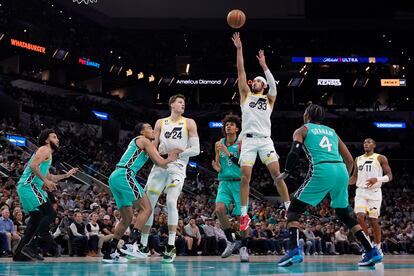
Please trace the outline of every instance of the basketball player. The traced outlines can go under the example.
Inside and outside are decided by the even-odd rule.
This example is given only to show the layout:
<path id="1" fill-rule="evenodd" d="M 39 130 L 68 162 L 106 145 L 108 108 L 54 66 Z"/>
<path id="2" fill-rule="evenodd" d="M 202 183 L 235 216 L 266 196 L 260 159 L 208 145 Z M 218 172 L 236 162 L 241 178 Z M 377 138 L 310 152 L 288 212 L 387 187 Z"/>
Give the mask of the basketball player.
<path id="1" fill-rule="evenodd" d="M 299 155 L 302 147 L 309 161 L 309 171 L 305 181 L 296 193 L 287 213 L 287 217 L 290 240 L 290 249 L 286 255 L 279 260 L 278 266 L 289 266 L 295 263 L 299 263 L 303 261 L 303 253 L 299 246 L 299 219 L 301 214 L 303 214 L 308 205 L 316 206 L 329 192 L 331 200 L 331 207 L 335 209 L 336 216 L 347 226 L 364 247 L 366 253 L 363 255 L 363 259 L 358 263 L 361 266 L 371 266 L 382 261 L 382 257 L 376 246 L 373 247 L 357 221 L 351 214 L 348 209 L 348 189 L 349 173 L 351 172 L 353 165 L 352 157 L 345 145 L 333 129 L 321 124 L 324 117 L 324 109 L 318 105 L 312 104 L 305 111 L 303 117 L 304 121 L 304 125 L 296 130 L 293 135 L 293 143 L 287 158 L 284 172 L 278 178 L 286 178 L 296 166 L 299 159 Z"/>
<path id="2" fill-rule="evenodd" d="M 117 251 L 117 246 L 119 241 L 131 223 L 133 215 L 133 210 L 132 206 L 136 207 L 139 211 L 134 227 L 131 233 L 131 244 L 125 245 L 120 251 L 125 254 L 135 257 L 146 259 L 147 255 L 139 251 L 139 247 L 135 244 L 137 241 L 139 233 L 152 212 L 151 205 L 147 196 L 136 179 L 136 175 L 150 157 L 157 166 L 165 167 L 169 163 L 176 160 L 180 151 L 172 150 L 168 155 L 167 159 L 162 158 L 155 147 L 151 142 L 154 138 L 154 131 L 150 124 L 146 123 L 138 123 L 135 128 L 135 132 L 140 134 L 130 142 L 127 149 L 116 166 L 115 170 L 111 175 L 109 179 L 109 186 L 121 215 L 121 219 L 115 229 L 113 238 L 103 257 L 103 262 L 109 263 L 122 262 L 128 262 Z"/>
<path id="3" fill-rule="evenodd" d="M 185 97 L 180 94 L 170 96 L 169 103 L 171 115 L 168 117 L 157 120 L 154 133 L 155 133 L 154 145 L 158 147 L 160 154 L 165 154 L 174 149 L 178 149 L 182 150 L 177 160 L 168 164 L 166 168 L 154 165 L 150 173 L 145 189 L 150 200 L 152 209 L 154 209 L 160 195 L 164 191 L 166 195 L 168 214 L 168 227 L 169 231 L 168 242 L 164 252 L 162 262 L 172 263 L 176 255 L 175 242 L 178 217 L 177 201 L 183 187 L 186 174 L 186 168 L 190 157 L 197 156 L 200 151 L 199 139 L 196 124 L 194 120 L 182 116 L 185 109 Z M 142 252 L 149 254 L 148 246 L 148 238 L 150 229 L 153 223 L 153 212 L 152 212 L 143 229 L 141 237 L 141 244 L 143 245 Z"/>
<path id="4" fill-rule="evenodd" d="M 381 188 L 382 184 L 392 180 L 392 173 L 386 157 L 374 152 L 376 145 L 375 141 L 371 138 L 366 138 L 363 143 L 365 154 L 357 157 L 355 161 L 353 174 L 349 181 L 349 185 L 357 185 L 355 200 L 355 205 L 354 210 L 357 215 L 357 218 L 366 235 L 368 235 L 368 226 L 365 219 L 367 213 L 373 230 L 374 236 L 374 242 L 378 249 L 381 249 L 381 229 L 378 222 L 378 219 L 380 212 L 382 197 L 382 193 Z"/>
<path id="5" fill-rule="evenodd" d="M 256 77 L 253 82 L 251 92 L 248 85 L 245 71 L 241 39 L 240 34 L 237 32 L 233 35 L 232 40 L 237 50 L 238 85 L 240 96 L 240 102 L 242 114 L 242 131 L 241 135 L 242 143 L 240 160 L 242 177 L 240 190 L 241 198 L 241 207 L 240 230 L 244 231 L 249 228 L 250 219 L 247 213 L 250 180 L 254 163 L 258 154 L 262 161 L 267 167 L 274 181 L 278 191 L 284 203 L 286 210 L 290 205 L 288 190 L 285 183 L 282 179 L 275 181 L 280 172 L 278 158 L 272 141 L 270 137 L 271 133 L 271 122 L 270 118 L 276 99 L 277 94 L 276 83 L 273 76 L 266 64 L 264 51 L 260 50 L 257 57 L 258 61 L 264 72 L 266 79 L 260 76 Z M 267 95 L 263 95 L 264 91 L 268 86 L 269 88 Z M 241 250 L 245 250 L 245 243 Z"/>
<path id="6" fill-rule="evenodd" d="M 212 166 L 218 173 L 219 186 L 217 192 L 215 213 L 220 221 L 221 226 L 227 238 L 227 245 L 221 256 L 223 258 L 230 257 L 235 248 L 236 243 L 233 239 L 232 232 L 228 219 L 227 214 L 232 203 L 235 204 L 232 214 L 236 216 L 240 216 L 241 207 L 240 204 L 240 182 L 241 174 L 239 162 L 241 143 L 238 139 L 237 135 L 240 128 L 241 120 L 239 116 L 230 114 L 223 119 L 223 126 L 222 131 L 225 137 L 216 142 L 215 147 L 215 160 L 212 161 Z M 243 232 L 245 237 L 247 236 L 247 231 Z"/>
<path id="7" fill-rule="evenodd" d="M 25 260 L 24 256 L 32 260 L 44 260 L 44 258 L 38 254 L 38 247 L 39 237 L 47 233 L 49 226 L 56 216 L 56 212 L 52 207 L 45 189 L 51 191 L 56 190 L 56 182 L 70 177 L 78 171 L 78 168 L 74 168 L 62 175 L 53 175 L 48 172 L 51 165 L 53 152 L 57 151 L 59 147 L 59 140 L 54 130 L 46 129 L 41 132 L 39 136 L 39 147 L 29 160 L 21 177 L 17 185 L 17 190 L 23 209 L 30 217 L 30 219 L 21 241 L 15 253 L 14 260 L 18 261 Z"/>

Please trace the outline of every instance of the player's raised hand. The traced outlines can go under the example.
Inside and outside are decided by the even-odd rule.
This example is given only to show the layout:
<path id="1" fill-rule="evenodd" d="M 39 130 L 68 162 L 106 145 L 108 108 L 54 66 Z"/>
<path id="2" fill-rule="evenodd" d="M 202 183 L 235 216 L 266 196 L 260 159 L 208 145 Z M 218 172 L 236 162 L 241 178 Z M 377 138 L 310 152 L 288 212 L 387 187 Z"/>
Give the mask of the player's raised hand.
<path id="1" fill-rule="evenodd" d="M 256 56 L 259 62 L 259 63 L 262 67 L 266 66 L 266 62 L 264 52 L 264 50 L 259 50 L 258 55 Z"/>
<path id="2" fill-rule="evenodd" d="M 174 149 L 169 152 L 168 153 L 168 158 L 173 161 L 177 160 L 179 158 L 179 154 L 184 151 L 182 150 L 177 148 L 175 149 Z"/>
<path id="3" fill-rule="evenodd" d="M 242 43 L 240 38 L 240 34 L 239 32 L 235 32 L 232 37 L 232 40 L 234 44 L 237 49 L 242 48 Z"/>
<path id="4" fill-rule="evenodd" d="M 79 168 L 73 168 L 67 172 L 65 176 L 65 178 L 68 178 L 75 174 L 79 171 Z"/>
<path id="5" fill-rule="evenodd" d="M 217 148 L 218 150 L 223 152 L 228 156 L 230 156 L 230 152 L 228 150 L 226 146 L 221 143 L 217 146 Z"/>

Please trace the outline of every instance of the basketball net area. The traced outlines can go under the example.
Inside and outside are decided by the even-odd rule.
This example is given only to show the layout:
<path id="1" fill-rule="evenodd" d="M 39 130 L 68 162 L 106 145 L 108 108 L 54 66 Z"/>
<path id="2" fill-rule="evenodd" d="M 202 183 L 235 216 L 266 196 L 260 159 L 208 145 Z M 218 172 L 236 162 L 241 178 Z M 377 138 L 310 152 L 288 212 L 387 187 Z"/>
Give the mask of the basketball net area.
<path id="1" fill-rule="evenodd" d="M 91 3 L 96 3 L 99 1 L 97 0 L 71 0 L 75 3 L 76 1 L 76 3 L 81 4 L 83 3 L 87 5 L 90 3 L 93 4 Z"/>

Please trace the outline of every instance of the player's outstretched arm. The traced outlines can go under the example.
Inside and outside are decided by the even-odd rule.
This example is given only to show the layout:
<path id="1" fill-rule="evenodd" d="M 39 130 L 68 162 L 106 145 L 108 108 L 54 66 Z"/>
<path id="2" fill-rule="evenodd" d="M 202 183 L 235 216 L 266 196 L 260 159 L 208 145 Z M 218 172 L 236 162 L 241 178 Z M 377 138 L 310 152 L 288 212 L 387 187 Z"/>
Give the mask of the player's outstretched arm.
<path id="1" fill-rule="evenodd" d="M 354 166 L 353 158 L 351 154 L 346 146 L 343 142 L 338 135 L 339 145 L 338 143 L 339 149 L 339 151 L 346 165 L 348 173 L 350 174 L 352 170 L 353 164 Z"/>
<path id="2" fill-rule="evenodd" d="M 268 87 L 269 87 L 268 96 L 269 101 L 271 105 L 274 105 L 277 95 L 277 89 L 276 82 L 266 63 L 265 55 L 263 50 L 260 50 L 257 56 L 258 61 L 263 70 L 264 71 Z"/>
<path id="3" fill-rule="evenodd" d="M 303 126 L 297 129 L 296 129 L 293 135 L 293 141 L 290 152 L 288 154 L 285 165 L 284 172 L 278 176 L 275 180 L 275 184 L 279 180 L 287 178 L 290 173 L 294 170 L 297 165 L 299 161 L 300 153 L 302 149 L 305 138 L 307 134 L 307 127 Z"/>
<path id="4" fill-rule="evenodd" d="M 77 168 L 73 168 L 70 170 L 65 174 L 55 175 L 48 173 L 46 176 L 46 178 L 54 182 L 58 182 L 62 180 L 70 177 L 79 171 L 79 169 Z"/>
<path id="5" fill-rule="evenodd" d="M 164 167 L 169 163 L 176 160 L 178 157 L 179 152 L 175 151 L 168 153 L 168 158 L 166 159 L 162 158 L 154 145 L 149 139 L 145 138 L 140 138 L 138 142 L 137 140 L 137 145 L 146 151 L 152 161 L 157 165 L 161 167 Z"/>
<path id="6" fill-rule="evenodd" d="M 237 32 L 233 34 L 232 40 L 234 44 L 237 49 L 237 61 L 238 81 L 238 85 L 240 96 L 240 103 L 242 103 L 245 99 L 250 91 L 250 89 L 248 85 L 247 84 L 247 79 L 245 70 L 244 66 L 244 62 L 242 44 L 240 37 L 240 33 Z"/>
<path id="7" fill-rule="evenodd" d="M 355 158 L 353 171 L 352 175 L 349 179 L 349 180 L 348 184 L 351 185 L 355 185 L 357 181 L 358 173 L 357 162 L 357 158 Z"/>

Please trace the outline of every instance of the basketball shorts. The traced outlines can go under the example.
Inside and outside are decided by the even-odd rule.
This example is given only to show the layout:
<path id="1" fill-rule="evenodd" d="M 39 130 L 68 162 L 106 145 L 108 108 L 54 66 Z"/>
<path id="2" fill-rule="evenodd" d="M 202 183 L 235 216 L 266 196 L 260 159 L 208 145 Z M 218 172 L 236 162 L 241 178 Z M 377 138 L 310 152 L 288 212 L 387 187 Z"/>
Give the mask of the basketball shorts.
<path id="1" fill-rule="evenodd" d="M 42 189 L 38 187 L 41 185 L 34 183 L 36 182 L 26 182 L 23 184 L 18 184 L 17 188 L 17 192 L 24 211 L 27 213 L 34 211 L 39 211 L 38 207 L 43 204 L 47 202 L 48 198 L 47 193 Z"/>
<path id="2" fill-rule="evenodd" d="M 263 164 L 267 165 L 273 162 L 278 161 L 279 157 L 275 150 L 273 142 L 270 137 L 266 138 L 256 138 L 244 137 L 242 141 L 241 150 L 239 161 L 241 166 L 248 166 L 253 167 L 256 160 L 258 154 Z"/>
<path id="3" fill-rule="evenodd" d="M 118 208 L 125 207 L 133 206 L 133 202 L 143 197 L 144 193 L 143 189 L 140 184 L 136 179 L 135 174 L 132 170 L 130 170 L 123 168 L 118 168 L 109 176 L 109 186 L 115 200 L 115 202 Z"/>
<path id="4" fill-rule="evenodd" d="M 313 206 L 315 206 L 321 202 L 329 192 L 331 200 L 331 208 L 348 208 L 348 183 L 349 177 L 348 172 L 344 163 L 320 163 L 322 164 L 311 165 L 307 175 L 305 181 L 294 195 L 297 199 Z"/>
<path id="5" fill-rule="evenodd" d="M 356 188 L 355 204 L 354 209 L 355 213 L 363 213 L 368 214 L 368 217 L 373 218 L 377 218 L 380 216 L 380 212 L 382 200 L 382 192 L 381 188 L 368 189 L 360 188 Z"/>
<path id="6" fill-rule="evenodd" d="M 241 214 L 240 190 L 240 181 L 219 181 L 219 184 L 216 199 L 216 203 L 221 203 L 225 204 L 227 212 L 229 212 L 232 203 L 234 204 L 233 208 L 232 215 L 236 216 L 240 216 Z"/>
<path id="7" fill-rule="evenodd" d="M 174 189 L 178 189 L 180 193 L 183 187 L 186 176 L 186 169 L 187 163 L 181 160 L 177 160 L 168 164 L 166 169 L 163 168 L 156 165 L 154 165 L 148 177 L 147 183 L 144 190 L 148 193 L 153 193 L 159 195 L 163 192 L 168 193 L 169 190 Z"/>

